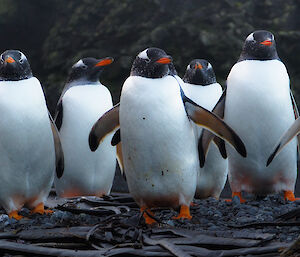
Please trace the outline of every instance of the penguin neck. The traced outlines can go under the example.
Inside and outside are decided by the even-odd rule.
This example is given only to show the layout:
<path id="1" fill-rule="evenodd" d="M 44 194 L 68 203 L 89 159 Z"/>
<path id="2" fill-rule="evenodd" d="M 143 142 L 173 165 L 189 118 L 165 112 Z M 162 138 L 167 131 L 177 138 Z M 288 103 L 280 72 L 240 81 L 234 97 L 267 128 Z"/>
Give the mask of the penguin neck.
<path id="1" fill-rule="evenodd" d="M 80 80 L 74 80 L 76 81 L 67 82 L 67 84 L 66 84 L 64 89 L 63 90 L 62 95 L 64 95 L 64 93 L 68 90 L 73 87 L 81 86 L 85 85 L 83 86 L 99 86 L 103 85 L 99 82 L 101 81 L 96 81 Z"/>
<path id="2" fill-rule="evenodd" d="M 243 49 L 239 58 L 237 62 L 239 62 L 247 60 L 255 60 L 262 61 L 273 60 L 277 60 L 281 61 L 277 53 L 277 51 L 272 52 L 271 51 L 269 55 L 263 56 L 254 56 L 248 53 Z"/>
<path id="3" fill-rule="evenodd" d="M 19 81 L 29 79 L 33 77 L 32 73 L 28 74 L 20 75 L 18 75 L 10 77 L 4 77 L 0 76 L 0 81 Z"/>
<path id="4" fill-rule="evenodd" d="M 95 81 L 91 81 L 83 79 L 81 80 L 76 80 L 67 82 L 66 87 L 70 88 L 71 87 L 75 86 L 88 85 L 101 85 L 101 84 L 99 80 Z"/>

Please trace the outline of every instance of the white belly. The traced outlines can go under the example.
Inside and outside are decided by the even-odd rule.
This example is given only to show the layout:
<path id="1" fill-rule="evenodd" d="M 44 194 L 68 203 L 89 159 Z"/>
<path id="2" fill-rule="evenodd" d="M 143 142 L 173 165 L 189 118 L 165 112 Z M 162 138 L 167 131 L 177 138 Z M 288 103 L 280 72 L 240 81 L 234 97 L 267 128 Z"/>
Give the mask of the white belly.
<path id="1" fill-rule="evenodd" d="M 228 170 L 227 167 L 228 163 L 226 159 L 223 159 L 216 145 L 212 142 L 210 145 L 207 155 L 204 167 L 202 168 L 199 167 L 196 192 L 195 196 L 198 198 L 206 198 L 212 196 L 218 198 L 222 191 L 226 182 Z M 211 111 L 215 105 L 218 101 L 222 94 L 222 87 L 217 83 L 212 84 L 208 86 L 193 85 L 193 84 L 186 83 L 182 86 L 185 93 L 185 95 L 201 106 Z M 196 136 L 196 143 L 197 143 L 203 129 L 195 124 L 194 123 L 194 128 Z"/>
<path id="2" fill-rule="evenodd" d="M 19 209 L 25 204 L 27 204 L 32 207 L 45 200 L 50 190 L 53 180 L 55 166 L 54 143 L 44 96 L 39 82 L 35 77 L 25 80 L 10 82 L 0 82 L 0 111 L 2 115 L 0 122 L 0 174 L 1 178 L 0 183 L 0 201 L 2 205 L 8 212 Z"/>
<path id="3" fill-rule="evenodd" d="M 247 158 L 243 158 L 227 144 L 227 149 L 229 157 L 229 179 L 232 190 L 238 192 L 242 190 L 255 193 L 270 193 L 285 190 L 294 190 L 296 175 L 296 138 L 274 159 L 270 166 L 266 167 L 266 162 L 268 157 L 281 136 L 290 126 L 294 120 L 294 116 L 290 96 L 289 78 L 284 65 L 280 62 L 276 60 L 270 61 L 243 61 L 235 65 L 232 69 L 228 77 L 225 110 L 225 121 L 234 129 L 244 142 L 247 150 Z"/>
<path id="4" fill-rule="evenodd" d="M 91 85 L 75 86 L 66 91 L 62 101 L 63 105 L 63 118 L 62 125 L 60 130 L 61 140 L 64 152 L 65 162 L 65 168 L 63 176 L 59 179 L 55 178 L 55 184 L 57 192 L 60 196 L 91 195 L 95 195 L 100 196 L 104 194 L 109 194 L 112 184 L 115 172 L 116 160 L 116 154 L 115 147 L 111 146 L 111 142 L 112 134 L 108 135 L 95 152 L 93 152 L 89 149 L 88 142 L 89 133 L 94 123 L 108 110 L 112 107 L 112 99 L 109 90 L 100 83 L 96 85 Z"/>
<path id="5" fill-rule="evenodd" d="M 178 84 L 174 78 L 170 76 L 160 79 L 150 79 L 134 76 L 127 79 L 124 84 L 122 91 L 120 105 L 120 122 L 122 146 L 126 176 L 130 192 L 140 206 L 145 205 L 149 207 L 160 206 L 176 207 L 183 204 L 189 205 L 195 193 L 197 170 L 199 166 L 197 152 L 192 125 L 187 117 L 180 94 L 180 90 Z"/>

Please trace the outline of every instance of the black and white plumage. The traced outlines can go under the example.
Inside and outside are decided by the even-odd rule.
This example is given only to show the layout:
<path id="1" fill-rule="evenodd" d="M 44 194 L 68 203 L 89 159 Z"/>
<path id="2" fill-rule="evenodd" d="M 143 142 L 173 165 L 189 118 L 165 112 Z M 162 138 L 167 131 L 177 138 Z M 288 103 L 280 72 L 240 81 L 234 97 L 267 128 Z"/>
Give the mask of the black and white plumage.
<path id="1" fill-rule="evenodd" d="M 296 166 L 296 147 L 297 143 L 295 139 L 286 147 L 268 167 L 265 166 L 270 153 L 282 134 L 288 129 L 295 120 L 291 98 L 291 93 L 288 74 L 285 66 L 279 58 L 276 49 L 274 35 L 267 31 L 255 31 L 248 36 L 245 41 L 242 52 L 238 61 L 232 68 L 227 79 L 227 86 L 226 95 L 221 102 L 224 112 L 224 120 L 240 135 L 246 146 L 248 154 L 247 158 L 243 159 L 233 151 L 230 147 L 226 147 L 228 153 L 229 173 L 229 182 L 234 195 L 240 195 L 244 191 L 260 195 L 278 192 L 285 192 L 286 198 L 292 200 L 294 199 L 287 195 L 293 195 L 297 171 Z"/>
<path id="2" fill-rule="evenodd" d="M 184 83 L 182 87 L 186 95 L 196 103 L 210 111 L 212 111 L 222 94 L 222 89 L 221 84 L 217 83 L 215 74 L 212 65 L 207 61 L 203 59 L 194 59 L 188 65 L 183 79 Z M 214 197 L 218 199 L 225 185 L 227 177 L 228 169 L 227 170 L 228 162 L 221 155 L 218 148 L 215 144 L 211 144 L 208 151 L 204 167 L 199 167 L 195 197 L 200 198 Z M 197 144 L 202 131 L 201 127 L 194 125 Z"/>
<path id="3" fill-rule="evenodd" d="M 74 64 L 69 75 L 68 80 L 58 103 L 55 118 L 56 123 L 59 130 L 65 157 L 65 172 L 61 179 L 55 178 L 55 185 L 58 195 L 65 197 L 73 197 L 83 195 L 95 195 L 100 196 L 109 194 L 112 184 L 115 172 L 116 158 L 116 152 L 115 147 L 111 146 L 110 142 L 112 135 L 107 137 L 95 153 L 90 151 L 87 140 L 91 126 L 95 123 L 97 119 L 113 106 L 111 94 L 107 88 L 99 82 L 99 77 L 105 67 L 113 62 L 112 58 L 108 57 L 103 59 L 87 58 L 83 58 Z"/>
<path id="4" fill-rule="evenodd" d="M 63 157 L 56 128 L 52 121 L 47 109 L 45 99 L 41 85 L 38 79 L 32 75 L 29 63 L 27 59 L 23 53 L 17 50 L 8 50 L 0 55 L 0 110 L 3 115 L 0 124 L 0 162 L 1 166 L 0 171 L 0 202 L 10 216 L 19 219 L 18 211 L 25 205 L 37 212 L 44 213 L 44 203 L 49 193 L 53 182 L 55 167 L 55 157 L 58 165 L 56 170 L 58 175 L 62 175 L 63 167 Z"/>
<path id="5" fill-rule="evenodd" d="M 191 120 L 198 124 L 206 127 L 230 141 L 237 148 L 245 151 L 243 144 L 235 133 L 224 123 L 214 115 L 205 109 L 199 106 L 186 97 L 176 78 L 170 75 L 169 66 L 173 60 L 163 50 L 156 48 L 148 48 L 137 55 L 132 67 L 130 75 L 123 84 L 120 103 L 101 117 L 93 127 L 89 137 L 90 146 L 92 150 L 97 149 L 97 144 L 102 141 L 109 132 L 119 127 L 121 136 L 124 167 L 130 192 L 133 197 L 140 206 L 142 211 L 146 208 L 157 207 L 181 207 L 179 218 L 191 218 L 189 211 L 189 205 L 193 198 L 196 187 L 197 172 L 199 165 L 197 146 Z M 152 219 L 148 217 L 146 223 L 153 223 Z"/>

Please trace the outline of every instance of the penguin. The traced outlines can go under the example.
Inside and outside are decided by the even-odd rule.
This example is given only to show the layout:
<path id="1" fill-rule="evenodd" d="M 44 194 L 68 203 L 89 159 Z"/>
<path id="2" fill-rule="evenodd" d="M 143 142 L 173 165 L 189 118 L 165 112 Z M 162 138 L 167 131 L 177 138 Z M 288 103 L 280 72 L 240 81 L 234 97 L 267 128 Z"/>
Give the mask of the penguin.
<path id="1" fill-rule="evenodd" d="M 183 79 L 184 83 L 182 86 L 185 95 L 199 105 L 210 111 L 212 111 L 222 94 L 222 89 L 221 84 L 217 83 L 215 74 L 212 65 L 207 60 L 201 59 L 193 59 L 188 65 Z M 207 154 L 207 159 L 204 167 L 199 167 L 195 197 L 201 199 L 211 197 L 218 199 L 225 185 L 227 177 L 228 169 L 227 170 L 228 162 L 223 158 L 216 144 L 211 144 Z M 201 127 L 194 125 L 194 129 L 197 142 L 198 142 L 202 131 Z"/>
<path id="2" fill-rule="evenodd" d="M 293 124 L 295 117 L 292 106 L 296 106 L 290 87 L 289 78 L 286 68 L 278 56 L 274 35 L 270 32 L 263 30 L 258 30 L 250 34 L 245 40 L 241 54 L 237 62 L 232 68 L 227 79 L 227 88 L 215 107 L 215 112 L 240 135 L 247 148 L 247 158 L 242 158 L 226 146 L 228 157 L 229 181 L 232 191 L 232 196 L 238 196 L 241 202 L 245 201 L 242 197 L 242 191 L 259 196 L 263 196 L 273 193 L 283 193 L 286 200 L 295 201 L 294 190 L 297 172 L 296 155 L 297 143 L 295 139 L 284 149 L 270 165 L 265 166 L 269 155 L 281 135 Z M 203 132 L 202 134 L 204 153 L 211 137 Z"/>
<path id="3" fill-rule="evenodd" d="M 89 150 L 88 139 L 90 129 L 100 116 L 113 107 L 112 98 L 111 94 L 107 87 L 100 83 L 99 78 L 104 68 L 113 62 L 113 58 L 107 57 L 102 59 L 88 58 L 84 58 L 75 63 L 71 69 L 67 81 L 57 105 L 55 117 L 55 121 L 60 133 L 61 140 L 65 158 L 65 168 L 64 175 L 59 179 L 55 177 L 54 181 L 57 194 L 61 197 L 71 197 L 91 195 L 100 197 L 109 194 L 111 189 L 115 172 L 116 160 L 116 149 L 110 143 L 112 135 L 108 136 L 94 153 Z"/>
<path id="4" fill-rule="evenodd" d="M 243 143 L 232 129 L 215 115 L 201 107 L 185 96 L 177 80 L 169 74 L 169 65 L 172 61 L 171 57 L 165 53 L 162 49 L 151 47 L 139 53 L 133 62 L 130 75 L 123 84 L 120 103 L 103 115 L 92 127 L 89 137 L 89 145 L 93 152 L 109 132 L 120 128 L 120 137 L 122 144 L 124 167 L 130 193 L 139 206 L 147 224 L 155 223 L 149 208 L 157 207 L 180 208 L 180 213 L 174 219 L 191 219 L 189 207 L 194 195 L 196 187 L 197 171 L 199 164 L 196 142 L 191 120 L 198 124 L 206 127 L 231 143 L 242 155 L 246 156 L 246 150 Z"/>
<path id="5" fill-rule="evenodd" d="M 44 210 L 44 204 L 50 191 L 53 182 L 55 169 L 58 177 L 62 176 L 64 162 L 62 150 L 57 129 L 47 109 L 44 94 L 39 80 L 33 76 L 29 63 L 25 55 L 21 52 L 17 50 L 7 50 L 0 55 L 0 110 L 3 115 L 0 124 L 0 174 L 1 178 L 0 183 L 0 203 L 7 213 L 10 218 L 20 219 L 23 217 L 17 213 L 24 206 L 30 207 L 32 213 L 38 213 L 42 214 L 52 212 L 49 210 Z"/>

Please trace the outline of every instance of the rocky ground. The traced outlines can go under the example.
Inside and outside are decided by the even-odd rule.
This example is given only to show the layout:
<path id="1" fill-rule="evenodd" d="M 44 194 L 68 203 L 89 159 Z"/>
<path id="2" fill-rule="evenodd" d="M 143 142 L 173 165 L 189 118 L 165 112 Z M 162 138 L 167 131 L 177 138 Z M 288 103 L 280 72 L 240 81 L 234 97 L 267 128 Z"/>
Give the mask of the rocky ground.
<path id="1" fill-rule="evenodd" d="M 241 205 L 236 198 L 232 202 L 218 201 L 212 198 L 205 200 L 195 200 L 195 206 L 191 207 L 192 221 L 172 220 L 173 216 L 177 215 L 177 211 L 166 209 L 159 209 L 154 211 L 158 224 L 150 228 L 145 225 L 138 208 L 131 197 L 127 194 L 114 194 L 106 198 L 84 197 L 64 200 L 52 195 L 47 204 L 55 212 L 51 215 L 38 215 L 30 216 L 29 210 L 25 209 L 21 212 L 26 218 L 19 221 L 9 218 L 3 211 L 0 217 L 0 252 L 7 254 L 3 256 L 15 256 L 19 254 L 30 256 L 279 256 L 279 252 L 290 247 L 300 234 L 300 201 L 292 202 L 285 202 L 282 196 L 272 195 L 262 199 L 252 199 Z M 285 256 L 297 256 L 296 253 Z"/>
<path id="2" fill-rule="evenodd" d="M 249 198 L 245 204 L 240 204 L 237 198 L 231 202 L 227 202 L 223 199 L 231 194 L 228 185 L 222 195 L 222 199 L 218 201 L 213 198 L 202 200 L 195 200 L 191 209 L 192 221 L 173 220 L 172 217 L 178 215 L 177 211 L 166 209 L 154 209 L 157 224 L 151 227 L 146 226 L 138 207 L 128 193 L 113 193 L 109 196 L 103 198 L 91 197 L 83 197 L 71 199 L 64 199 L 56 197 L 55 192 L 52 191 L 46 205 L 55 212 L 51 215 L 31 215 L 28 209 L 24 208 L 21 213 L 25 218 L 19 221 L 8 218 L 4 211 L 0 209 L 0 252 L 1 256 L 122 256 L 229 256 L 292 256 L 300 256 L 300 239 L 296 240 L 300 234 L 300 201 L 286 202 L 281 195 L 272 195 L 257 199 Z M 118 175 L 114 185 L 114 190 L 126 191 L 126 185 Z M 297 184 L 296 196 L 300 195 L 299 188 Z"/>

